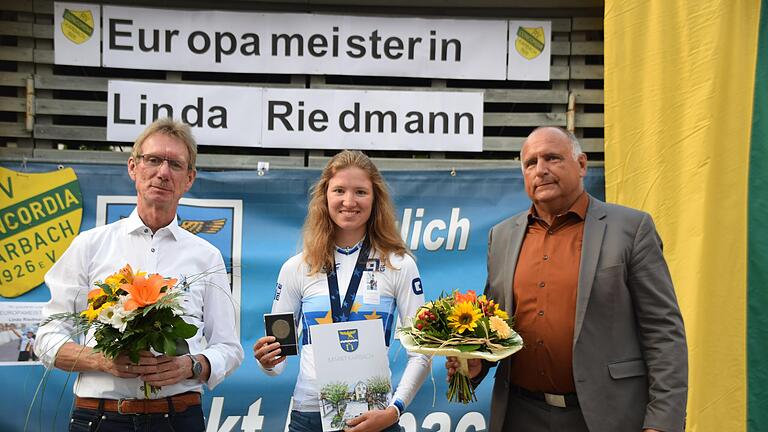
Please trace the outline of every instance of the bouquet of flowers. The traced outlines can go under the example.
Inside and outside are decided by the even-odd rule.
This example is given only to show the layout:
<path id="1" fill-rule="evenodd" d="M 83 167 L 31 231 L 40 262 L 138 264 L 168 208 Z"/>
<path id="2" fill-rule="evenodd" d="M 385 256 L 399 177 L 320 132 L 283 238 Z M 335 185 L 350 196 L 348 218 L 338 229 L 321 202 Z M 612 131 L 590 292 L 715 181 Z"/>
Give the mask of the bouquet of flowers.
<path id="1" fill-rule="evenodd" d="M 181 300 L 182 290 L 176 288 L 177 279 L 165 278 L 158 274 L 148 275 L 144 272 L 134 272 L 128 264 L 117 272 L 107 277 L 103 282 L 97 280 L 96 287 L 88 293 L 87 308 L 78 314 L 66 313 L 51 315 L 43 324 L 56 320 L 73 320 L 78 334 L 87 334 L 89 330 L 93 330 L 96 343 L 94 350 L 102 352 L 105 357 L 113 359 L 122 353 L 126 354 L 136 364 L 139 360 L 139 352 L 152 350 L 171 356 L 188 352 L 187 339 L 197 334 L 197 327 L 184 321 Z M 143 388 L 145 395 L 148 399 L 151 392 L 157 392 L 158 388 L 148 385 Z"/>
<path id="2" fill-rule="evenodd" d="M 468 375 L 467 358 L 484 359 L 490 361 L 498 361 L 514 353 L 523 347 L 522 338 L 512 329 L 513 321 L 495 302 L 484 295 L 478 297 L 474 291 L 470 290 L 465 294 L 455 291 L 450 295 L 441 295 L 437 300 L 427 303 L 418 310 L 410 327 L 399 328 L 401 342 L 408 351 L 431 355 L 455 356 L 460 359 L 460 370 L 451 377 L 447 394 L 448 400 L 466 403 L 477 400 Z"/>

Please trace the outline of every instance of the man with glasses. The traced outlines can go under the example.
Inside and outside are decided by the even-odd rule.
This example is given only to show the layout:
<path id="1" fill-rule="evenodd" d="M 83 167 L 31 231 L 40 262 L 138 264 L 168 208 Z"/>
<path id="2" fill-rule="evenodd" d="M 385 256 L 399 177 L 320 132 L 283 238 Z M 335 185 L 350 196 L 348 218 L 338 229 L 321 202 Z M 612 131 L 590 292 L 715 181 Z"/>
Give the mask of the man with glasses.
<path id="1" fill-rule="evenodd" d="M 45 280 L 51 292 L 51 299 L 43 310 L 44 317 L 65 312 L 80 312 L 86 308 L 87 294 L 97 280 L 102 280 L 127 263 L 135 269 L 191 282 L 184 288 L 184 320 L 199 327 L 198 334 L 187 340 L 190 354 L 173 357 L 144 352 L 135 364 L 125 354 L 111 360 L 90 348 L 95 342 L 91 334 L 77 339 L 71 322 L 52 321 L 39 329 L 36 351 L 45 366 L 80 373 L 74 386 L 75 404 L 70 423 L 70 431 L 205 431 L 201 402 L 202 385 L 213 388 L 242 363 L 243 353 L 236 331 L 235 306 L 221 252 L 208 242 L 179 227 L 176 212 L 181 196 L 190 189 L 195 179 L 196 145 L 188 125 L 165 118 L 152 123 L 136 140 L 127 165 L 130 178 L 134 181 L 137 193 L 137 208 L 125 219 L 81 233 L 46 275 Z M 146 384 L 161 388 L 148 400 L 143 399 Z"/>

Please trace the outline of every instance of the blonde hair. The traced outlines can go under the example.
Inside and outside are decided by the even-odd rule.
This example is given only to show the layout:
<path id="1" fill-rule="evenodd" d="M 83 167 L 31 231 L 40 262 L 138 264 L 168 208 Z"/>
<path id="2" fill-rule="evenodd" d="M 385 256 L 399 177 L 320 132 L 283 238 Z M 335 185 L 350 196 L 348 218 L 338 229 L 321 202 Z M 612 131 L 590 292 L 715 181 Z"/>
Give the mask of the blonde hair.
<path id="1" fill-rule="evenodd" d="M 177 121 L 167 117 L 163 117 L 148 125 L 135 141 L 132 149 L 131 156 L 135 162 L 138 162 L 137 158 L 142 154 L 142 146 L 144 141 L 152 135 L 156 133 L 164 134 L 178 139 L 184 143 L 188 151 L 189 158 L 188 165 L 188 170 L 195 170 L 197 151 L 197 146 L 190 127 L 181 121 Z"/>
<path id="2" fill-rule="evenodd" d="M 394 209 L 386 183 L 375 165 L 363 152 L 345 150 L 335 155 L 328 163 L 316 184 L 312 188 L 308 211 L 303 228 L 303 250 L 305 262 L 309 265 L 310 275 L 333 268 L 335 243 L 334 238 L 335 226 L 330 216 L 327 199 L 327 191 L 330 180 L 341 170 L 352 167 L 361 169 L 367 173 L 373 188 L 373 203 L 370 217 L 366 225 L 366 234 L 371 250 L 378 252 L 386 265 L 391 266 L 389 259 L 390 252 L 399 255 L 410 254 L 396 227 Z"/>

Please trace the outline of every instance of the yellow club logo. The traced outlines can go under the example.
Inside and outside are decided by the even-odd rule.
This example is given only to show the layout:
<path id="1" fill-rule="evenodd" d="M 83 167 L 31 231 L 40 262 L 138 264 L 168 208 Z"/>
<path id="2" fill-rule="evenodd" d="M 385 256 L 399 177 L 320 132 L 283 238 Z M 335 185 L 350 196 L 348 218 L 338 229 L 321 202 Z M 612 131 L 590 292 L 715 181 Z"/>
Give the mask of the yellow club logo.
<path id="1" fill-rule="evenodd" d="M 517 37 L 515 41 L 515 47 L 518 53 L 530 61 L 541 54 L 545 46 L 545 33 L 543 27 L 530 28 L 519 26 L 517 32 Z"/>
<path id="2" fill-rule="evenodd" d="M 93 15 L 90 10 L 75 10 L 65 9 L 63 16 L 63 20 L 61 24 L 61 30 L 65 37 L 76 44 L 81 44 L 90 39 L 94 31 L 94 22 Z"/>
<path id="3" fill-rule="evenodd" d="M 79 232 L 82 215 L 82 197 L 78 181 L 74 171 L 70 168 L 52 172 L 31 174 L 18 172 L 0 166 L 0 294 L 4 297 L 15 297 L 25 293 L 40 285 L 46 272 L 68 247 Z"/>

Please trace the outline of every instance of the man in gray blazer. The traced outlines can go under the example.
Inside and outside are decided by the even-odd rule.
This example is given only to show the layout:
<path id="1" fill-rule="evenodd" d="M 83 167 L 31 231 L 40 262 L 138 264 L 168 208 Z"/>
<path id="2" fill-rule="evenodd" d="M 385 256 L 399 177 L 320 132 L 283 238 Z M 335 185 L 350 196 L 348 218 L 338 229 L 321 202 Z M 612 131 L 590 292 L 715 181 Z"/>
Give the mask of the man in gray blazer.
<path id="1" fill-rule="evenodd" d="M 517 331 L 524 337 L 525 349 L 497 364 L 478 360 L 469 362 L 470 375 L 477 386 L 491 367 L 497 366 L 491 404 L 490 432 L 522 431 L 595 432 L 652 431 L 675 432 L 684 430 L 687 393 L 687 350 L 682 318 L 662 250 L 662 244 L 649 214 L 598 200 L 584 192 L 583 181 L 587 169 L 586 158 L 573 134 L 561 128 L 542 127 L 529 134 L 520 153 L 526 190 L 533 203 L 531 209 L 495 225 L 489 234 L 488 275 L 485 293 L 515 315 Z M 445 364 L 451 376 L 459 364 L 451 357 Z"/>

